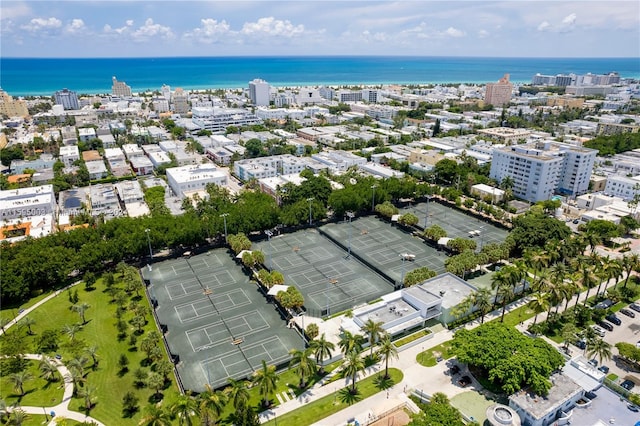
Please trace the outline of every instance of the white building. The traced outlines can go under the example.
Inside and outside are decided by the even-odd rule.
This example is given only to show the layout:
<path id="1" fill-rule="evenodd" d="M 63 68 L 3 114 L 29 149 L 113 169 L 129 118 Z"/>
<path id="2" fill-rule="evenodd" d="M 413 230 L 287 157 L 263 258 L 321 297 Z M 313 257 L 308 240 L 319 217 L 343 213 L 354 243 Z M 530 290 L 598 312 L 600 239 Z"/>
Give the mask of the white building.
<path id="1" fill-rule="evenodd" d="M 249 96 L 253 105 L 260 106 L 265 106 L 269 105 L 270 101 L 270 85 L 265 81 L 261 79 L 253 79 L 249 84 Z"/>
<path id="2" fill-rule="evenodd" d="M 148 152 L 148 154 L 147 155 L 154 167 L 157 168 L 164 164 L 169 164 L 171 163 L 171 159 L 168 154 L 162 151 L 151 151 L 153 152 Z"/>
<path id="3" fill-rule="evenodd" d="M 201 129 L 209 130 L 218 133 L 223 133 L 228 126 L 235 126 L 239 127 L 261 123 L 261 120 L 249 111 L 242 109 L 235 109 L 216 107 L 194 107 L 192 110 L 192 123 Z"/>
<path id="4" fill-rule="evenodd" d="M 81 141 L 86 142 L 96 138 L 96 133 L 94 128 L 90 127 L 86 128 L 80 128 L 78 129 L 79 139 Z"/>
<path id="5" fill-rule="evenodd" d="M 228 174 L 218 169 L 213 164 L 201 164 L 172 168 L 167 168 L 166 174 L 169 185 L 175 194 L 180 197 L 184 197 L 191 193 L 205 190 L 206 184 L 214 184 L 220 186 L 226 186 L 228 181 Z"/>
<path id="6" fill-rule="evenodd" d="M 153 164 L 149 158 L 143 155 L 139 156 L 134 156 L 129 159 L 132 168 L 136 175 L 141 176 L 145 175 L 152 174 L 154 169 Z"/>
<path id="7" fill-rule="evenodd" d="M 75 161 L 80 159 L 79 150 L 76 145 L 72 145 L 68 146 L 64 146 L 60 147 L 59 154 L 59 159 L 64 163 L 66 167 L 72 166 Z"/>
<path id="8" fill-rule="evenodd" d="M 508 176 L 513 182 L 513 193 L 518 197 L 531 202 L 536 202 L 550 199 L 553 194 L 557 192 L 566 195 L 581 195 L 587 191 L 592 169 L 598 151 L 564 144 L 549 142 L 543 142 L 535 144 L 517 145 L 494 150 L 491 166 L 490 177 L 500 182 Z"/>
<path id="9" fill-rule="evenodd" d="M 115 189 L 114 184 L 98 184 L 90 187 L 91 213 L 94 217 L 102 215 L 106 218 L 113 218 L 123 215 Z"/>
<path id="10" fill-rule="evenodd" d="M 91 180 L 94 180 L 106 178 L 108 174 L 108 171 L 105 164 L 102 160 L 95 160 L 93 161 L 86 161 L 85 164 L 89 174 Z"/>
<path id="11" fill-rule="evenodd" d="M 114 75 L 112 78 L 112 95 L 121 98 L 131 98 L 132 94 L 131 88 L 124 82 L 118 81 Z"/>
<path id="12" fill-rule="evenodd" d="M 27 169 L 32 169 L 38 171 L 40 170 L 51 169 L 57 160 L 50 154 L 41 154 L 39 158 L 30 161 L 24 160 L 12 160 L 10 165 L 10 169 L 13 173 L 17 174 L 21 174 Z"/>
<path id="13" fill-rule="evenodd" d="M 62 105 L 65 110 L 79 110 L 79 104 L 77 94 L 75 91 L 71 91 L 66 88 L 60 91 L 56 91 L 54 94 L 55 102 L 58 105 Z"/>
<path id="14" fill-rule="evenodd" d="M 122 149 L 128 159 L 130 160 L 134 157 L 144 156 L 144 151 L 136 144 L 123 144 Z"/>
<path id="15" fill-rule="evenodd" d="M 0 219 L 5 220 L 17 218 L 24 218 L 32 216 L 41 216 L 55 213 L 56 209 L 56 203 L 55 196 L 52 185 L 42 185 L 44 186 L 22 188 L 9 190 L 0 191 Z"/>
<path id="16" fill-rule="evenodd" d="M 363 165 L 367 163 L 367 159 L 346 151 L 331 151 L 327 152 L 322 152 L 312 155 L 312 159 L 328 166 L 333 171 L 344 171 L 353 166 Z"/>
<path id="17" fill-rule="evenodd" d="M 620 175 L 611 175 L 608 176 L 605 188 L 605 193 L 611 195 L 622 198 L 623 200 L 630 201 L 635 197 L 640 195 L 640 175 L 632 177 L 628 177 Z"/>

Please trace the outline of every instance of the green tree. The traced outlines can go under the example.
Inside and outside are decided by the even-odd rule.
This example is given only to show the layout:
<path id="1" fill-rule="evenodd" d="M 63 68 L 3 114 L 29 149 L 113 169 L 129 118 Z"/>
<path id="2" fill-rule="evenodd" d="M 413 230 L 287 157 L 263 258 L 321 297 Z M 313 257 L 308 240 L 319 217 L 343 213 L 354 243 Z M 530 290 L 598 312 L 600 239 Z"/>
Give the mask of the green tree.
<path id="1" fill-rule="evenodd" d="M 199 394 L 197 398 L 198 405 L 198 409 L 197 411 L 203 426 L 212 426 L 216 424 L 222 413 L 228 401 L 228 398 L 226 394 L 220 391 L 215 390 L 207 383 L 205 386 L 205 391 Z"/>
<path id="2" fill-rule="evenodd" d="M 313 357 L 313 349 L 309 347 L 303 350 L 293 349 L 289 352 L 291 356 L 290 366 L 300 377 L 299 387 L 302 389 L 306 387 L 308 377 L 316 373 L 317 365 Z"/>
<path id="3" fill-rule="evenodd" d="M 278 377 L 275 366 L 265 364 L 267 363 L 262 359 L 262 368 L 255 371 L 253 375 L 253 380 L 259 388 L 259 392 L 262 398 L 261 404 L 264 409 L 270 406 L 269 396 L 272 394 L 276 387 Z"/>
<path id="4" fill-rule="evenodd" d="M 58 372 L 57 367 L 54 361 L 50 357 L 43 356 L 39 364 L 39 368 L 41 372 L 41 377 L 48 382 L 52 382 L 58 380 Z"/>
<path id="5" fill-rule="evenodd" d="M 13 386 L 14 390 L 19 393 L 20 396 L 24 396 L 25 392 L 24 391 L 24 385 L 29 381 L 33 379 L 33 376 L 28 371 L 24 370 L 19 372 L 9 375 L 9 381 Z"/>
<path id="6" fill-rule="evenodd" d="M 84 400 L 84 409 L 87 414 L 88 415 L 96 403 L 97 399 L 97 390 L 95 386 L 90 386 L 88 385 L 77 391 L 78 396 Z"/>
<path id="7" fill-rule="evenodd" d="M 610 344 L 602 339 L 596 339 L 591 345 L 587 346 L 586 352 L 589 357 L 596 357 L 601 364 L 603 360 L 609 360 L 612 356 L 611 344 Z"/>
<path id="8" fill-rule="evenodd" d="M 90 305 L 87 303 L 81 303 L 72 306 L 72 310 L 78 313 L 81 319 L 83 325 L 87 323 L 85 316 L 86 310 L 90 308 Z"/>
<path id="9" fill-rule="evenodd" d="M 350 389 L 349 391 L 352 395 L 357 393 L 356 383 L 357 377 L 360 371 L 364 370 L 364 362 L 357 351 L 348 351 L 345 355 L 342 366 L 342 371 L 345 376 L 350 377 L 351 383 Z"/>
<path id="10" fill-rule="evenodd" d="M 164 377 L 160 374 L 152 371 L 148 375 L 146 380 L 146 384 L 149 388 L 154 390 L 156 396 L 160 396 L 160 391 L 164 388 L 165 382 Z"/>
<path id="11" fill-rule="evenodd" d="M 185 394 L 179 395 L 174 403 L 170 406 L 169 411 L 172 415 L 178 418 L 178 422 L 180 426 L 184 425 L 191 426 L 194 424 L 193 419 L 195 417 L 197 408 L 198 407 L 196 399 L 192 396 L 190 390 Z"/>
<path id="12" fill-rule="evenodd" d="M 335 344 L 327 340 L 323 332 L 319 339 L 315 339 L 310 342 L 310 347 L 313 351 L 316 358 L 316 364 L 320 366 L 320 374 L 324 374 L 324 364 L 323 366 L 324 359 L 331 358 L 333 349 L 335 351 Z"/>
<path id="13" fill-rule="evenodd" d="M 122 401 L 123 408 L 122 409 L 124 417 L 131 417 L 138 409 L 138 404 L 139 400 L 132 391 L 127 391 L 124 395 Z"/>
<path id="14" fill-rule="evenodd" d="M 233 407 L 236 412 L 242 411 L 247 405 L 250 398 L 250 394 L 247 387 L 247 382 L 244 380 L 236 380 L 229 378 L 229 382 L 230 386 L 225 390 L 228 394 L 229 400 L 232 404 Z"/>
<path id="15" fill-rule="evenodd" d="M 396 348 L 393 344 L 389 335 L 387 334 L 382 337 L 378 351 L 381 360 L 385 361 L 385 373 L 384 378 L 387 379 L 390 377 L 388 373 L 388 363 L 390 359 L 398 359 L 398 352 Z"/>
<path id="16" fill-rule="evenodd" d="M 25 316 L 20 322 L 21 326 L 27 327 L 28 331 L 28 334 L 31 335 L 33 334 L 31 327 L 34 325 L 35 325 L 36 321 L 32 318 L 28 316 Z"/>
<path id="17" fill-rule="evenodd" d="M 535 313 L 534 321 L 533 325 L 535 325 L 537 321 L 537 317 L 539 313 L 545 312 L 550 306 L 549 299 L 549 295 L 546 293 L 535 293 L 532 298 L 528 304 L 528 307 L 534 311 Z"/>
<path id="18" fill-rule="evenodd" d="M 364 342 L 366 341 L 362 335 L 358 334 L 354 334 L 344 329 L 340 338 L 338 345 L 345 356 L 352 352 L 359 353 L 362 351 Z"/>
<path id="19" fill-rule="evenodd" d="M 368 339 L 370 347 L 370 356 L 374 355 L 373 354 L 373 347 L 379 339 L 385 335 L 386 335 L 386 331 L 383 326 L 385 322 L 377 322 L 370 318 L 362 325 L 362 331 L 368 335 Z"/>
<path id="20" fill-rule="evenodd" d="M 169 412 L 162 408 L 160 404 L 155 404 L 147 406 L 144 410 L 143 416 L 137 425 L 141 426 L 171 426 L 171 416 Z"/>

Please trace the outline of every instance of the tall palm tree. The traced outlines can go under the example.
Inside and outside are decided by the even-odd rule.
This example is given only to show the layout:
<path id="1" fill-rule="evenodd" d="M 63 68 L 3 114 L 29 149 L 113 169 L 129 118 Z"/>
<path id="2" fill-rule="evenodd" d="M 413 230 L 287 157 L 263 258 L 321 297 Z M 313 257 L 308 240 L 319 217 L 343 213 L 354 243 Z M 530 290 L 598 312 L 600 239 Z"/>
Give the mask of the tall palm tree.
<path id="1" fill-rule="evenodd" d="M 533 269 L 534 273 L 533 281 L 535 282 L 539 271 L 548 266 L 550 259 L 548 253 L 540 248 L 530 249 L 525 251 L 524 256 L 525 265 L 530 268 Z"/>
<path id="2" fill-rule="evenodd" d="M 622 258 L 622 265 L 624 270 L 626 274 L 626 278 L 623 287 L 627 288 L 626 287 L 632 271 L 640 269 L 640 255 L 635 253 L 631 255 L 627 255 Z"/>
<path id="3" fill-rule="evenodd" d="M 175 402 L 170 406 L 169 411 L 171 415 L 178 418 L 179 425 L 193 426 L 193 417 L 195 416 L 198 405 L 196 399 L 192 396 L 189 390 L 185 394 L 179 395 Z"/>
<path id="4" fill-rule="evenodd" d="M 366 341 L 362 335 L 358 334 L 354 334 L 350 332 L 345 330 L 342 335 L 338 344 L 342 351 L 345 355 L 351 352 L 359 353 L 362 351 L 364 342 Z"/>
<path id="5" fill-rule="evenodd" d="M 49 382 L 55 381 L 58 377 L 58 372 L 56 364 L 54 363 L 52 359 L 45 356 L 44 355 L 39 364 L 39 368 L 41 372 L 41 377 Z"/>
<path id="6" fill-rule="evenodd" d="M 70 341 L 74 340 L 76 335 L 81 329 L 81 327 L 77 324 L 64 324 L 62 328 L 62 332 L 68 336 Z"/>
<path id="7" fill-rule="evenodd" d="M 145 408 L 142 419 L 138 423 L 139 426 L 171 426 L 171 416 L 169 412 L 161 407 L 158 403 L 153 405 L 150 405 Z"/>
<path id="8" fill-rule="evenodd" d="M 290 365 L 300 377 L 300 382 L 299 387 L 303 389 L 306 385 L 306 378 L 316 373 L 317 365 L 313 357 L 313 348 L 307 348 L 303 350 L 293 349 L 289 352 L 292 357 Z"/>
<path id="9" fill-rule="evenodd" d="M 324 374 L 324 369 L 323 362 L 325 358 L 331 358 L 333 349 L 335 351 L 335 344 L 331 342 L 326 340 L 324 332 L 319 338 L 315 339 L 310 342 L 310 347 L 313 351 L 316 359 L 316 363 L 320 368 L 320 374 Z"/>
<path id="10" fill-rule="evenodd" d="M 483 324 L 485 316 L 490 310 L 492 306 L 492 294 L 488 288 L 481 288 L 473 294 L 473 303 L 481 314 L 481 324 Z"/>
<path id="11" fill-rule="evenodd" d="M 351 382 L 350 393 L 353 394 L 357 393 L 356 382 L 357 377 L 359 372 L 364 369 L 364 361 L 360 356 L 358 352 L 352 351 L 348 351 L 345 355 L 343 362 L 342 368 L 344 375 L 351 378 Z"/>
<path id="12" fill-rule="evenodd" d="M 596 357 L 600 363 L 605 359 L 611 359 L 612 355 L 611 345 L 607 342 L 600 338 L 593 340 L 592 344 L 587 347 L 587 355 L 590 357 Z"/>
<path id="13" fill-rule="evenodd" d="M 92 360 L 94 368 L 95 367 L 99 366 L 98 365 L 99 358 L 97 354 L 98 346 L 96 345 L 91 345 L 93 346 L 89 346 L 84 349 L 84 353 L 89 356 Z"/>
<path id="14" fill-rule="evenodd" d="M 84 406 L 85 410 L 88 414 L 95 404 L 97 399 L 96 392 L 96 387 L 88 385 L 83 388 L 77 391 L 79 397 L 84 399 Z"/>
<path id="15" fill-rule="evenodd" d="M 457 320 L 463 318 L 470 310 L 473 306 L 473 294 L 471 294 L 466 297 L 451 310 L 451 316 Z"/>
<path id="16" fill-rule="evenodd" d="M 549 299 L 549 293 L 535 293 L 529 303 L 528 302 L 528 307 L 532 309 L 535 313 L 534 321 L 533 325 L 535 325 L 537 321 L 537 317 L 539 313 L 545 312 L 550 306 Z"/>
<path id="17" fill-rule="evenodd" d="M 506 286 L 510 286 L 509 275 L 507 270 L 508 266 L 507 266 L 494 273 L 491 279 L 491 288 L 496 291 L 494 299 L 494 303 L 497 307 L 499 300 L 499 288 Z"/>
<path id="18" fill-rule="evenodd" d="M 592 264 L 588 264 L 584 263 L 580 270 L 580 277 L 579 277 L 582 287 L 587 289 L 584 305 L 585 307 L 588 300 L 590 289 L 595 288 L 599 281 L 599 279 L 596 273 L 596 267 Z"/>
<path id="19" fill-rule="evenodd" d="M 74 371 L 80 376 L 85 376 L 85 368 L 88 363 L 88 359 L 83 356 L 76 356 L 67 362 L 67 366 L 70 371 Z"/>
<path id="20" fill-rule="evenodd" d="M 363 324 L 362 331 L 368 335 L 368 339 L 370 346 L 370 357 L 373 353 L 373 346 L 386 332 L 383 326 L 385 322 L 377 322 L 370 318 Z"/>
<path id="21" fill-rule="evenodd" d="M 197 412 L 203 425 L 204 426 L 211 426 L 216 424 L 222 413 L 228 400 L 228 398 L 226 394 L 220 391 L 216 391 L 207 383 L 205 386 L 205 391 L 199 394 L 197 398 L 198 405 Z"/>
<path id="22" fill-rule="evenodd" d="M 506 284 L 498 288 L 498 295 L 500 298 L 502 305 L 501 322 L 504 322 L 504 316 L 506 311 L 506 307 L 508 303 L 514 296 L 514 288 L 510 285 Z"/>
<path id="23" fill-rule="evenodd" d="M 388 363 L 390 359 L 398 359 L 398 352 L 396 348 L 393 344 L 389 335 L 387 333 L 382 339 L 380 343 L 378 350 L 381 360 L 384 360 L 385 364 L 385 373 L 384 378 L 387 379 L 389 378 L 388 369 Z"/>
<path id="24" fill-rule="evenodd" d="M 31 418 L 29 414 L 20 408 L 14 408 L 11 412 L 9 416 L 7 424 L 15 426 L 22 426 L 27 419 Z"/>
<path id="25" fill-rule="evenodd" d="M 28 316 L 25 316 L 20 322 L 21 325 L 27 327 L 29 336 L 33 334 L 31 327 L 37 322 L 34 319 Z"/>
<path id="26" fill-rule="evenodd" d="M 77 304 L 72 306 L 72 310 L 78 313 L 82 321 L 83 326 L 87 322 L 85 316 L 86 311 L 91 307 L 88 303 L 84 302 L 83 303 Z"/>
<path id="27" fill-rule="evenodd" d="M 253 375 L 253 381 L 258 385 L 260 394 L 262 398 L 262 406 L 265 408 L 269 406 L 269 397 L 273 392 L 275 390 L 278 379 L 278 375 L 276 373 L 276 367 L 273 365 L 267 365 L 265 360 L 262 360 L 262 368 L 255 371 Z"/>
<path id="28" fill-rule="evenodd" d="M 28 371 L 24 370 L 10 375 L 9 378 L 10 383 L 14 386 L 14 390 L 18 392 L 20 396 L 24 396 L 24 387 L 25 383 L 33 379 L 33 376 Z"/>
<path id="29" fill-rule="evenodd" d="M 232 404 L 236 412 L 240 411 L 244 409 L 248 403 L 250 396 L 247 386 L 247 382 L 244 380 L 236 380 L 229 378 L 229 386 L 226 391 L 228 393 L 228 397 Z"/>

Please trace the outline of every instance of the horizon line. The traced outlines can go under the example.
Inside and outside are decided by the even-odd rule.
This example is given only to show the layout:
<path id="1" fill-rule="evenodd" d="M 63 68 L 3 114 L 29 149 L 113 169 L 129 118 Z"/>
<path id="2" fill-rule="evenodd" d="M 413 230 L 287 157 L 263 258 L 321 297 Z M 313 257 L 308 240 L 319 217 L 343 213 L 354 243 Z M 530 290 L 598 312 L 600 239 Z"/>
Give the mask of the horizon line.
<path id="1" fill-rule="evenodd" d="M 591 57 L 585 56 L 490 56 L 458 55 L 408 55 L 404 54 L 396 55 L 392 54 L 376 55 L 342 54 L 340 55 L 332 55 L 218 55 L 220 56 L 212 55 L 145 56 L 97 56 L 75 57 L 19 56 L 7 56 L 0 59 L 58 59 L 62 60 L 71 59 L 75 60 L 82 59 L 169 59 L 192 58 L 299 58 L 351 58 L 355 57 L 366 58 L 456 58 L 491 59 L 587 59 L 591 60 L 598 59 L 638 59 L 640 62 L 640 56 L 595 56 Z"/>

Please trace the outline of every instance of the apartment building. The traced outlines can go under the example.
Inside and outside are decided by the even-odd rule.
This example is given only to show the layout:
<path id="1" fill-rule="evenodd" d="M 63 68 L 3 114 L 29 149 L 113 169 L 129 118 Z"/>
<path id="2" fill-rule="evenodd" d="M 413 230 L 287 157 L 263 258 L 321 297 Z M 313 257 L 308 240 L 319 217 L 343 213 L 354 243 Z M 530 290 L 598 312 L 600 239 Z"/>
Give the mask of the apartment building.
<path id="1" fill-rule="evenodd" d="M 228 126 L 235 126 L 240 127 L 248 125 L 258 124 L 262 122 L 261 120 L 249 111 L 242 109 L 235 109 L 216 107 L 194 107 L 192 111 L 193 114 L 192 119 L 193 124 L 199 128 L 209 130 L 215 133 L 223 133 Z"/>
<path id="2" fill-rule="evenodd" d="M 516 196 L 531 202 L 536 202 L 550 199 L 553 194 L 560 193 L 567 195 L 581 195 L 587 191 L 592 170 L 597 151 L 569 145 L 551 142 L 541 142 L 534 144 L 510 146 L 494 150 L 490 173 L 490 177 L 500 182 L 508 176 L 513 182 L 513 192 Z"/>
<path id="3" fill-rule="evenodd" d="M 51 215 L 55 213 L 56 209 L 56 201 L 54 191 L 52 185 L 42 185 L 44 186 L 22 188 L 9 190 L 0 191 L 0 219 L 5 220 L 35 216 Z"/>
<path id="4" fill-rule="evenodd" d="M 629 201 L 640 195 L 640 175 L 629 177 L 621 175 L 608 175 L 604 193 L 610 195 L 619 197 L 626 201 Z"/>
<path id="5" fill-rule="evenodd" d="M 180 197 L 184 197 L 196 192 L 204 191 L 207 184 L 214 184 L 220 186 L 226 186 L 228 182 L 228 174 L 211 164 L 201 164 L 166 169 L 166 173 L 168 184 L 176 195 Z"/>
<path id="6" fill-rule="evenodd" d="M 509 82 L 509 74 L 505 74 L 497 83 L 487 83 L 484 100 L 486 104 L 490 104 L 496 106 L 501 107 L 510 103 L 513 89 L 513 84 Z"/>
<path id="7" fill-rule="evenodd" d="M 80 108 L 78 99 L 76 91 L 72 91 L 65 88 L 64 90 L 54 92 L 55 105 L 62 105 L 65 110 L 77 110 Z"/>
<path id="8" fill-rule="evenodd" d="M 123 98 L 128 98 L 132 97 L 132 93 L 131 88 L 124 82 L 118 81 L 114 75 L 112 78 L 112 95 L 116 97 Z"/>
<path id="9" fill-rule="evenodd" d="M 29 114 L 27 106 L 25 100 L 15 100 L 8 93 L 1 89 L 0 90 L 0 115 L 5 115 L 9 117 L 27 117 Z"/>
<path id="10" fill-rule="evenodd" d="M 253 105 L 258 106 L 268 106 L 270 102 L 270 85 L 265 81 L 261 79 L 254 79 L 248 83 L 249 89 L 249 97 Z"/>

